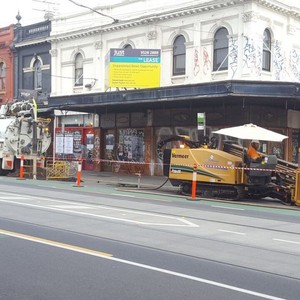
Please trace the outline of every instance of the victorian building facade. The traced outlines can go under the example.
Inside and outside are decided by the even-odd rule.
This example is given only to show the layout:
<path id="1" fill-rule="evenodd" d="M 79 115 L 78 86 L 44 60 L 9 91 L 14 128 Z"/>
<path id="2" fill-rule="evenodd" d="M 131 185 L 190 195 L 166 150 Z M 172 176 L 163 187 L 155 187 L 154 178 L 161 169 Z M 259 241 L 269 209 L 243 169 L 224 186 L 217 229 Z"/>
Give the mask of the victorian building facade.
<path id="1" fill-rule="evenodd" d="M 18 99 L 27 98 L 31 98 L 33 97 L 40 107 L 47 106 L 48 97 L 50 96 L 51 88 L 51 70 L 50 66 L 51 62 L 51 58 L 50 53 L 51 45 L 48 41 L 48 37 L 50 36 L 51 28 L 51 23 L 49 20 L 33 24 L 26 26 L 22 26 L 20 23 L 21 16 L 18 16 L 18 22 L 15 26 L 14 35 L 14 41 L 12 45 L 12 49 L 14 58 L 14 98 Z"/>
<path id="2" fill-rule="evenodd" d="M 188 135 L 194 140 L 201 140 L 203 132 L 197 130 L 197 113 L 206 112 L 206 134 L 212 137 L 212 131 L 224 127 L 253 123 L 290 136 L 284 144 L 264 143 L 264 151 L 284 159 L 296 162 L 300 140 L 300 10 L 288 6 L 282 1 L 265 0 L 165 1 L 148 0 L 144 1 L 120 1 L 116 4 L 94 8 L 93 12 L 86 10 L 79 14 L 57 18 L 52 21 L 52 31 L 48 40 L 51 44 L 51 95 L 49 99 L 49 106 L 60 110 L 65 116 L 60 118 L 60 127 L 93 125 L 93 131 L 89 131 L 81 142 L 96 169 L 132 172 L 140 170 L 147 174 L 162 174 L 161 141 L 173 135 Z M 131 89 L 121 86 L 113 90 L 106 87 L 105 58 L 109 50 L 114 48 L 123 49 L 159 49 L 161 53 L 160 87 Z M 68 114 L 68 110 L 88 113 L 77 125 L 78 117 Z M 32 57 L 29 66 L 33 63 Z"/>
<path id="3" fill-rule="evenodd" d="M 11 25 L 6 27 L 0 28 L 0 105 L 9 103 L 13 101 L 13 55 L 11 50 L 11 46 L 13 41 L 14 35 L 14 27 L 15 26 Z"/>

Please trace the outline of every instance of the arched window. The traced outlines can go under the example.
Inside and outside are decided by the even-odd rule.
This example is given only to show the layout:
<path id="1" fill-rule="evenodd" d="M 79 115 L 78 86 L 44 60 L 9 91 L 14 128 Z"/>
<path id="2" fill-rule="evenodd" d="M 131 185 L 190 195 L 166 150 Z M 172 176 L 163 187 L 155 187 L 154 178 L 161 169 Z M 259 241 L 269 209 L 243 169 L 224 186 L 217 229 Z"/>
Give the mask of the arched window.
<path id="1" fill-rule="evenodd" d="M 42 73 L 41 64 L 40 60 L 36 59 L 33 65 L 34 83 L 34 89 L 41 89 L 42 87 Z"/>
<path id="2" fill-rule="evenodd" d="M 263 36 L 263 49 L 262 66 L 262 70 L 266 71 L 270 71 L 271 69 L 271 35 L 269 30 L 267 29 L 265 29 Z"/>
<path id="3" fill-rule="evenodd" d="M 226 28 L 222 27 L 222 28 L 218 29 L 214 37 L 214 45 L 213 64 L 213 71 L 228 70 L 228 32 Z"/>
<path id="4" fill-rule="evenodd" d="M 184 75 L 186 70 L 186 48 L 185 43 L 186 41 L 183 35 L 179 35 L 175 40 L 173 46 L 173 75 Z"/>
<path id="5" fill-rule="evenodd" d="M 83 84 L 83 58 L 82 54 L 78 53 L 75 58 L 75 86 L 82 86 Z"/>
<path id="6" fill-rule="evenodd" d="M 128 44 L 126 44 L 126 46 L 125 44 L 123 48 L 126 49 L 132 49 L 132 45 Z"/>
<path id="7" fill-rule="evenodd" d="M 5 90 L 6 86 L 6 67 L 4 62 L 0 62 L 0 90 Z"/>

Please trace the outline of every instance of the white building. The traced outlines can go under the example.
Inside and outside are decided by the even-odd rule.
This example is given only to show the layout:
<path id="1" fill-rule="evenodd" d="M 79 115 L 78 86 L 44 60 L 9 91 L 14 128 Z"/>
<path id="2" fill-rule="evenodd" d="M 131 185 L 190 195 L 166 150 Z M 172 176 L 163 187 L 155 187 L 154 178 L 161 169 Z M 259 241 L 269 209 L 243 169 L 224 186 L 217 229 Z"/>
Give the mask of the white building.
<path id="1" fill-rule="evenodd" d="M 281 148 L 281 157 L 295 161 L 299 145 L 300 113 L 299 95 L 300 81 L 300 7 L 292 1 L 260 0 L 201 0 L 189 1 L 125 0 L 113 1 L 106 5 L 84 10 L 76 14 L 58 17 L 52 21 L 51 45 L 52 91 L 52 103 L 57 106 L 60 102 L 62 108 L 70 108 L 99 114 L 101 134 L 105 135 L 104 131 L 115 135 L 115 144 L 120 144 L 118 128 L 152 128 L 148 138 L 149 145 L 154 144 L 164 135 L 187 133 L 194 137 L 199 134 L 193 129 L 195 121 L 189 123 L 183 118 L 193 118 L 198 111 L 205 111 L 207 115 L 207 124 L 211 129 L 243 122 L 253 122 L 288 134 L 292 139 Z M 106 102 L 105 95 L 114 92 L 106 90 L 105 81 L 105 56 L 111 48 L 129 48 L 137 49 L 161 49 L 161 66 L 160 89 L 165 88 L 170 89 L 179 87 L 183 102 L 174 101 L 164 106 L 156 105 L 160 101 L 160 97 L 150 98 L 152 105 L 140 107 L 134 105 L 129 109 L 118 102 Z M 182 125 L 172 122 L 158 122 L 164 114 L 160 111 L 165 109 L 182 119 Z M 185 93 L 184 85 L 207 89 L 200 97 L 204 102 L 194 102 L 199 94 Z M 155 149 L 151 148 L 143 159 L 149 162 L 156 162 Z M 141 118 L 141 112 L 147 112 L 147 120 L 134 125 L 133 118 Z M 232 94 L 238 102 L 223 102 Z M 227 88 L 227 96 L 223 90 L 218 94 L 219 83 Z M 141 101 L 137 98 L 136 103 L 147 100 L 148 94 L 144 94 Z M 122 118 L 129 118 L 123 125 L 116 120 Z M 104 152 L 99 158 L 108 159 Z M 272 151 L 273 145 L 268 145 L 268 152 Z M 126 90 L 126 97 L 131 99 L 131 95 Z M 226 108 L 224 113 L 220 110 L 222 105 Z M 216 100 L 208 103 L 207 98 Z M 260 96 L 266 99 L 262 104 Z M 186 128 L 180 131 L 177 127 Z"/>

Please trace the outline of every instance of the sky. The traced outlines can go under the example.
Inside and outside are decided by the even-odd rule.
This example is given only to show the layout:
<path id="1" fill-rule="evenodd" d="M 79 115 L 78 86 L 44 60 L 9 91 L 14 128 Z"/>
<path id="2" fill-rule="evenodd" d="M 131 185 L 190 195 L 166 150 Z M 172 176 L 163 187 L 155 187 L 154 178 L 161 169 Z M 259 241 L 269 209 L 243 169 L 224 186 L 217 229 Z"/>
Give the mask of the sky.
<path id="1" fill-rule="evenodd" d="M 58 14 L 63 14 L 77 12 L 83 9 L 70 2 L 69 0 L 8 0 L 8 5 L 2 5 L 1 11 L 0 22 L 0 28 L 8 26 L 17 22 L 16 17 L 19 11 L 22 18 L 20 22 L 23 26 L 33 24 L 44 20 L 44 15 L 47 10 L 54 11 Z M 119 2 L 116 0 L 74 0 L 75 2 L 83 4 L 86 6 L 93 7 L 97 6 L 100 2 L 102 5 L 106 3 Z M 296 6 L 300 8 L 300 0 L 279 0 L 292 6 Z"/>
<path id="2" fill-rule="evenodd" d="M 0 28 L 13 24 L 17 23 L 16 16 L 19 11 L 22 18 L 20 22 L 24 26 L 36 23 L 44 20 L 44 16 L 47 10 L 54 11 L 58 14 L 63 14 L 68 13 L 77 12 L 83 9 L 70 2 L 67 0 L 8 0 L 8 5 L 2 5 L 0 19 Z M 83 4 L 87 6 L 96 6 L 98 2 L 102 3 L 107 1 L 87 0 L 74 0 L 75 2 Z"/>

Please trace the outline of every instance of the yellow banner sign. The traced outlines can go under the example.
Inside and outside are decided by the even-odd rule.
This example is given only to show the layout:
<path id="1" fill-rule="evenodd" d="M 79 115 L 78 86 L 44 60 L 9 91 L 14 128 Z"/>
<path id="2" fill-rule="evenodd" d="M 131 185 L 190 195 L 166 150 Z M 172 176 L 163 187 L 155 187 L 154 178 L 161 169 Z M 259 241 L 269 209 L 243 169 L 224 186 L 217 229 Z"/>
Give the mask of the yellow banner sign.
<path id="1" fill-rule="evenodd" d="M 107 87 L 130 88 L 151 88 L 160 86 L 160 50 L 154 49 L 110 49 L 106 59 L 106 77 Z"/>

